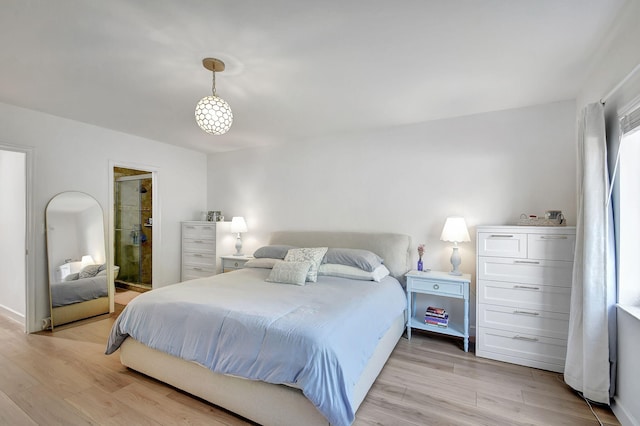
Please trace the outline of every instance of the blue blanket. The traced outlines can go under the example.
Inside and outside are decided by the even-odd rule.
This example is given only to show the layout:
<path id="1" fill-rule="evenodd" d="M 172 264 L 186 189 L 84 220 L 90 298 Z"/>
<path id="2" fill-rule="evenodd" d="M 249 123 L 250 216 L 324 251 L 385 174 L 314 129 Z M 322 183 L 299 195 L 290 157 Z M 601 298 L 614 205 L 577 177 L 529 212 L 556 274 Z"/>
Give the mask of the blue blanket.
<path id="1" fill-rule="evenodd" d="M 113 353 L 128 336 L 150 347 L 183 359 L 197 362 L 213 371 L 276 384 L 292 384 L 300 388 L 331 424 L 337 426 L 350 425 L 356 416 L 352 400 L 352 390 L 379 341 L 393 322 L 406 308 L 406 297 L 399 282 L 390 276 L 378 283 L 323 276 L 316 282 L 301 286 L 265 282 L 269 269 L 244 269 L 238 271 L 185 282 L 154 290 L 138 296 L 126 307 L 113 326 L 107 346 L 107 354 Z"/>

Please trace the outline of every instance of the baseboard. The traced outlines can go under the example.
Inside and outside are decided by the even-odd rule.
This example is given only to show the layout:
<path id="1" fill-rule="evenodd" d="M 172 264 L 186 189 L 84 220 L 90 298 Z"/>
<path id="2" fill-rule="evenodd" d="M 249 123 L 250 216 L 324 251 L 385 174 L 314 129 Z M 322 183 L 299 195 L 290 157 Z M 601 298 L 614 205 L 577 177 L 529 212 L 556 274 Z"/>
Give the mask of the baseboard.
<path id="1" fill-rule="evenodd" d="M 13 310 L 2 305 L 0 305 L 0 313 L 8 318 L 17 322 L 23 326 L 25 326 L 25 316 Z"/>
<path id="2" fill-rule="evenodd" d="M 618 398 L 614 396 L 614 401 L 611 405 L 611 409 L 618 420 L 623 426 L 640 426 L 640 422 L 631 415 L 620 402 Z"/>

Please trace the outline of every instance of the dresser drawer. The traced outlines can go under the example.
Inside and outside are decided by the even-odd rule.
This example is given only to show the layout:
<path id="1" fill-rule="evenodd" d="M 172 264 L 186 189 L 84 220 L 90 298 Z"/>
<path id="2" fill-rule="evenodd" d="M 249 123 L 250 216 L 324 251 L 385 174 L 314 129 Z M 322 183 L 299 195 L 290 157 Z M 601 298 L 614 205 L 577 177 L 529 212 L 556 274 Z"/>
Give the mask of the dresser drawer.
<path id="1" fill-rule="evenodd" d="M 183 264 L 187 265 L 200 266 L 206 266 L 211 267 L 211 265 L 215 265 L 216 259 L 214 254 L 210 253 L 193 252 L 185 251 L 183 254 Z"/>
<path id="2" fill-rule="evenodd" d="M 561 313 L 532 309 L 525 309 L 517 307 L 510 307 L 495 305 L 489 305 L 480 303 L 478 307 L 478 319 L 481 327 L 485 327 L 504 330 L 518 333 L 531 334 L 560 339 L 567 339 L 568 331 L 569 317 L 569 313 Z"/>
<path id="3" fill-rule="evenodd" d="M 478 255 L 481 256 L 507 257 L 512 258 L 527 258 L 527 234 L 498 232 L 480 232 L 478 235 Z"/>
<path id="4" fill-rule="evenodd" d="M 571 291 L 571 287 L 561 287 L 515 283 L 491 281 L 480 280 L 478 283 L 477 295 L 478 293 L 478 303 L 513 307 L 525 309 L 540 310 L 563 313 L 568 313 L 570 305 Z"/>
<path id="5" fill-rule="evenodd" d="M 183 238 L 190 238 L 211 239 L 215 239 L 216 235 L 216 229 L 214 224 L 209 225 L 205 224 L 183 224 L 183 232 L 182 234 Z"/>
<path id="6" fill-rule="evenodd" d="M 215 240 L 205 239 L 197 238 L 199 239 L 189 238 L 183 238 L 183 251 L 199 252 L 204 253 L 211 253 L 215 254 Z"/>
<path id="7" fill-rule="evenodd" d="M 464 293 L 464 287 L 462 283 L 458 283 L 445 281 L 435 280 L 430 279 L 428 280 L 409 278 L 410 282 L 410 291 L 417 291 L 422 293 L 433 294 L 452 297 L 463 297 Z"/>
<path id="8" fill-rule="evenodd" d="M 545 260 L 514 259 L 509 258 L 478 257 L 478 279 L 487 280 L 512 282 L 534 284 L 542 284 L 554 286 L 571 286 L 573 269 L 573 262 Z"/>
<path id="9" fill-rule="evenodd" d="M 491 358 L 527 365 L 550 369 L 554 371 L 563 371 L 566 354 L 566 340 L 545 337 L 533 334 L 518 333 L 490 328 L 480 328 L 478 343 L 478 356 L 490 355 Z"/>
<path id="10" fill-rule="evenodd" d="M 184 265 L 182 272 L 182 279 L 183 281 L 215 275 L 216 272 L 214 267 Z"/>
<path id="11" fill-rule="evenodd" d="M 571 234 L 529 234 L 527 242 L 528 259 L 541 259 L 554 260 L 569 261 L 573 262 L 574 258 L 575 235 Z"/>

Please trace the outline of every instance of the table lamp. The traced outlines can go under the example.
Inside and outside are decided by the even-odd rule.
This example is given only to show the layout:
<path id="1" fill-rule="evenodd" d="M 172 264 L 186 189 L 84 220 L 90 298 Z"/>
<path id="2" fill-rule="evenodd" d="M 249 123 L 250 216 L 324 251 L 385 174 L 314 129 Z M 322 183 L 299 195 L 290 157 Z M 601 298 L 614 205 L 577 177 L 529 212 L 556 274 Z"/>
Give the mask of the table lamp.
<path id="1" fill-rule="evenodd" d="M 231 233 L 237 233 L 237 238 L 235 246 L 236 250 L 236 253 L 234 253 L 234 256 L 243 256 L 242 249 L 242 244 L 241 233 L 247 232 L 247 226 L 244 217 L 233 217 L 231 223 Z"/>
<path id="2" fill-rule="evenodd" d="M 454 243 L 453 250 L 450 261 L 453 267 L 452 271 L 449 273 L 452 275 L 462 275 L 458 268 L 461 263 L 461 258 L 457 247 L 458 242 L 469 242 L 470 238 L 464 218 L 460 217 L 448 217 L 446 220 L 440 239 L 443 241 L 452 242 Z"/>

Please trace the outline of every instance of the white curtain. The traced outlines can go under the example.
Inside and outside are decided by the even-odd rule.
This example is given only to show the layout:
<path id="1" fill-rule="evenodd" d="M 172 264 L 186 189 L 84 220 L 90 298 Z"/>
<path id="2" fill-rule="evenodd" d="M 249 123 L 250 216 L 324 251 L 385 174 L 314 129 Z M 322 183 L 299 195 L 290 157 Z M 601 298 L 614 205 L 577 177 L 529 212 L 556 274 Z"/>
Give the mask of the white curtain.
<path id="1" fill-rule="evenodd" d="M 578 208 L 576 246 L 574 264 L 567 353 L 564 376 L 566 383 L 592 401 L 608 404 L 613 393 L 615 385 L 616 330 L 615 315 L 616 294 L 615 271 L 615 253 L 612 209 L 608 203 L 609 183 L 605 130 L 604 106 L 600 103 L 586 105 L 582 112 L 578 128 Z"/>

